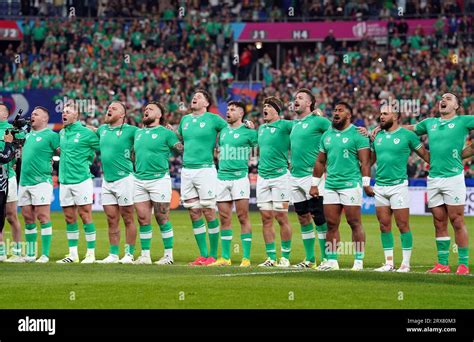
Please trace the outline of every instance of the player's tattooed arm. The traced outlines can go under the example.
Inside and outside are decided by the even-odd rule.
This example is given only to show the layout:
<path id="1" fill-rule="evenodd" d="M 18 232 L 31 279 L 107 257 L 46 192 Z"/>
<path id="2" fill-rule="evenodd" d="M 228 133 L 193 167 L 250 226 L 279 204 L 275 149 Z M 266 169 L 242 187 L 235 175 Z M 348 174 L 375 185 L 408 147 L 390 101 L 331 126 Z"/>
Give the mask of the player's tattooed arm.
<path id="1" fill-rule="evenodd" d="M 474 151 L 473 146 L 472 144 L 465 147 L 462 152 L 462 159 L 470 158 L 474 155 Z"/>
<path id="2" fill-rule="evenodd" d="M 423 146 L 422 145 L 419 149 L 415 150 L 415 153 L 422 159 L 427 163 L 429 164 L 430 162 L 430 152 Z"/>
<path id="3" fill-rule="evenodd" d="M 323 176 L 324 171 L 326 167 L 327 157 L 326 153 L 322 152 L 319 152 L 316 162 L 313 169 L 313 174 L 311 186 L 310 191 L 310 195 L 313 197 L 319 197 L 319 191 L 318 187 L 321 181 L 321 177 Z"/>
<path id="4" fill-rule="evenodd" d="M 375 194 L 371 186 L 370 185 L 370 180 L 371 172 L 370 170 L 371 166 L 370 161 L 371 163 L 371 155 L 370 150 L 369 148 L 365 148 L 363 149 L 359 149 L 358 152 L 358 158 L 359 158 L 362 177 L 363 188 L 367 196 L 373 197 Z"/>
<path id="5" fill-rule="evenodd" d="M 184 150 L 184 146 L 181 142 L 177 142 L 179 143 L 176 143 L 173 147 L 174 150 L 180 154 L 183 154 Z"/>

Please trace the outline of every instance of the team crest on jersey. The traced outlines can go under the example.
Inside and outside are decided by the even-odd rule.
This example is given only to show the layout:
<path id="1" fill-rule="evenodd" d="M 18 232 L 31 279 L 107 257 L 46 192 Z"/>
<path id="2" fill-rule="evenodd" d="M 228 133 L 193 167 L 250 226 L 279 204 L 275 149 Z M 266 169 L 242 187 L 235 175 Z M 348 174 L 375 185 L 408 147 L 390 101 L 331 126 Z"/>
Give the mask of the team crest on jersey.
<path id="1" fill-rule="evenodd" d="M 102 130 L 101 136 L 106 136 L 104 135 L 108 132 L 104 130 L 103 132 Z"/>
<path id="2" fill-rule="evenodd" d="M 436 129 L 437 125 L 438 124 L 433 124 L 435 125 L 432 125 L 431 129 L 433 130 Z"/>
<path id="3" fill-rule="evenodd" d="M 393 140 L 394 144 L 399 144 L 400 140 L 399 138 L 396 138 Z"/>
<path id="4" fill-rule="evenodd" d="M 78 133 L 76 134 L 76 138 L 78 138 L 82 135 L 79 133 Z"/>
<path id="5" fill-rule="evenodd" d="M 342 141 L 344 144 L 348 142 L 349 139 L 346 137 L 345 136 L 342 140 Z"/>
<path id="6" fill-rule="evenodd" d="M 382 138 L 378 138 L 378 141 L 376 141 L 380 144 L 382 140 Z"/>
<path id="7" fill-rule="evenodd" d="M 158 135 L 156 134 L 152 134 L 152 139 L 156 139 Z"/>
<path id="8" fill-rule="evenodd" d="M 455 127 L 455 124 L 454 123 L 450 123 L 449 125 L 448 123 L 448 127 L 451 129 Z"/>
<path id="9" fill-rule="evenodd" d="M 123 132 L 121 131 L 117 131 L 116 134 L 117 136 L 121 136 Z"/>
<path id="10" fill-rule="evenodd" d="M 185 123 L 183 127 L 183 128 L 185 131 L 188 127 L 188 123 Z"/>
<path id="11" fill-rule="evenodd" d="M 331 139 L 331 137 L 327 137 L 326 140 L 327 143 L 330 143 Z"/>
<path id="12" fill-rule="evenodd" d="M 41 137 L 37 137 L 36 140 L 38 142 L 42 140 L 42 138 Z"/>
<path id="13" fill-rule="evenodd" d="M 270 131 L 271 135 L 272 134 L 276 131 L 276 128 L 271 128 Z"/>
<path id="14" fill-rule="evenodd" d="M 137 135 L 136 140 L 140 140 L 140 139 L 142 135 L 141 133 Z"/>
<path id="15" fill-rule="evenodd" d="M 240 135 L 236 133 L 235 135 L 234 133 L 234 138 L 237 139 Z"/>
<path id="16" fill-rule="evenodd" d="M 303 129 L 306 129 L 308 127 L 308 123 L 303 123 L 302 126 Z"/>
<path id="17" fill-rule="evenodd" d="M 206 127 L 205 126 L 206 123 L 205 122 L 201 122 L 200 124 L 200 128 Z"/>

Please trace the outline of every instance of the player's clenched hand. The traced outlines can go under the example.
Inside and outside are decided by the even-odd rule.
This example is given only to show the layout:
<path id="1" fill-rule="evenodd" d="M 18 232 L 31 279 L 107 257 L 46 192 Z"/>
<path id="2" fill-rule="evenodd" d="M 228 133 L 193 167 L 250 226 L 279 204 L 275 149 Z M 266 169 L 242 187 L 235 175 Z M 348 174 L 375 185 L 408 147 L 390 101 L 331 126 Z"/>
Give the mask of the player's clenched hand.
<path id="1" fill-rule="evenodd" d="M 317 197 L 315 198 L 319 197 L 319 190 L 317 186 L 311 186 L 310 191 L 311 192 L 309 192 L 312 197 Z"/>
<path id="2" fill-rule="evenodd" d="M 376 196 L 375 195 L 375 194 L 372 187 L 370 186 L 367 186 L 363 187 L 363 188 L 367 196 L 372 197 Z"/>

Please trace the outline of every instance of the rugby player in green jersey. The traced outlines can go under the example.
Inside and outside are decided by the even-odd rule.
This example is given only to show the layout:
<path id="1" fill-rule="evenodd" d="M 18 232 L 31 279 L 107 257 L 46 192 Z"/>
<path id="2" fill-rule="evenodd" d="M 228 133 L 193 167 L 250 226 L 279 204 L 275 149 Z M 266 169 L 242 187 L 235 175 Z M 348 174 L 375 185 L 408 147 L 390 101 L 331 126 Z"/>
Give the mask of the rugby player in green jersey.
<path id="1" fill-rule="evenodd" d="M 339 227 L 343 208 L 345 213 L 347 222 L 351 228 L 353 242 L 355 246 L 355 259 L 352 270 L 357 271 L 362 270 L 365 247 L 365 234 L 361 221 L 362 187 L 368 196 L 375 196 L 370 184 L 370 148 L 369 139 L 360 134 L 355 126 L 351 124 L 352 108 L 347 102 L 339 102 L 335 107 L 333 116 L 332 129 L 325 132 L 321 138 L 320 151 L 314 167 L 312 183 L 310 194 L 314 197 L 319 197 L 319 187 L 325 168 L 327 173 L 324 196 L 324 212 L 328 227 L 326 249 L 327 261 L 323 261 L 316 269 L 322 271 L 338 270 L 339 266 L 337 261 L 339 242 Z"/>
<path id="2" fill-rule="evenodd" d="M 27 244 L 27 255 L 25 259 L 39 263 L 48 263 L 49 257 L 52 235 L 52 225 L 50 215 L 50 206 L 53 194 L 52 175 L 52 159 L 54 155 L 59 147 L 59 135 L 47 127 L 49 119 L 49 113 L 46 108 L 39 106 L 35 107 L 31 115 L 31 126 L 32 130 L 25 136 L 25 143 L 22 149 L 22 160 L 19 187 L 18 201 L 25 223 L 25 236 Z M 36 259 L 36 251 L 37 229 L 36 220 L 40 222 L 41 230 L 42 252 L 40 257 Z"/>
<path id="3" fill-rule="evenodd" d="M 290 267 L 291 237 L 291 228 L 288 219 L 288 210 L 290 191 L 289 185 L 288 154 L 290 147 L 290 135 L 293 125 L 292 121 L 280 119 L 280 113 L 283 109 L 283 104 L 277 97 L 269 97 L 264 100 L 263 109 L 263 119 L 265 123 L 258 128 L 259 159 L 257 185 L 257 204 L 261 214 L 263 226 L 263 235 L 265 243 L 267 258 L 264 262 L 258 265 L 262 267 Z M 277 264 L 276 256 L 275 233 L 273 222 L 274 217 L 280 225 L 281 247 L 282 256 Z"/>
<path id="4" fill-rule="evenodd" d="M 431 208 L 434 222 L 438 260 L 437 264 L 428 273 L 450 273 L 449 265 L 450 239 L 448 228 L 448 218 L 453 227 L 455 234 L 455 239 L 458 249 L 458 267 L 455 273 L 460 275 L 469 274 L 469 254 L 468 233 L 464 219 L 464 210 L 466 195 L 466 190 L 462 160 L 463 149 L 470 130 L 474 129 L 474 116 L 470 115 L 457 116 L 456 112 L 459 108 L 459 100 L 453 93 L 444 93 L 438 105 L 440 117 L 426 119 L 413 126 L 403 126 L 412 130 L 418 135 L 428 134 L 430 154 L 430 168 L 427 182 L 428 200 L 428 207 Z"/>
<path id="5" fill-rule="evenodd" d="M 105 117 L 105 123 L 95 131 L 100 141 L 100 153 L 103 172 L 102 193 L 102 204 L 107 218 L 109 241 L 109 255 L 104 259 L 97 262 L 106 264 L 115 263 L 130 264 L 134 262 L 134 254 L 137 231 L 134 219 L 134 208 L 133 204 L 134 190 L 134 183 L 132 155 L 135 133 L 138 127 L 125 124 L 126 114 L 126 108 L 124 104 L 118 101 L 113 101 L 108 107 Z M 125 252 L 123 258 L 119 260 L 120 232 L 120 216 L 125 224 Z"/>
<path id="6" fill-rule="evenodd" d="M 252 237 L 251 227 L 248 213 L 249 209 L 250 185 L 248 177 L 248 162 L 251 155 L 251 149 L 257 145 L 257 131 L 246 127 L 242 120 L 245 115 L 245 106 L 242 102 L 236 101 L 232 101 L 228 102 L 227 117 L 228 126 L 220 132 L 218 143 L 219 147 L 219 162 L 217 186 L 217 198 L 216 198 L 221 224 L 221 235 L 222 257 L 208 266 L 231 266 L 231 260 L 230 255 L 231 251 L 232 231 L 232 211 L 233 205 L 235 205 L 236 213 L 241 226 L 241 237 L 243 253 L 243 257 L 240 266 L 245 267 L 250 266 L 250 253 Z"/>
<path id="7" fill-rule="evenodd" d="M 135 153 L 135 190 L 134 201 L 140 227 L 141 255 L 135 263 L 140 264 L 151 264 L 150 248 L 152 236 L 151 216 L 153 208 L 156 221 L 159 225 L 164 246 L 164 256 L 154 264 L 167 265 L 174 263 L 173 252 L 174 232 L 169 218 L 172 189 L 171 179 L 169 173 L 169 159 L 172 149 L 182 154 L 183 146 L 174 132 L 164 127 L 164 120 L 165 108 L 160 102 L 149 102 L 144 108 L 142 120 L 144 127 L 136 131 L 134 143 Z"/>
<path id="8" fill-rule="evenodd" d="M 96 133 L 82 125 L 79 119 L 79 112 L 72 101 L 65 104 L 62 115 L 64 127 L 60 132 L 60 159 L 59 172 L 60 194 L 60 204 L 65 215 L 67 236 L 69 248 L 69 254 L 64 258 L 56 262 L 64 264 L 79 262 L 78 251 L 78 247 L 79 231 L 77 221 L 78 213 L 83 223 L 87 245 L 87 253 L 82 263 L 89 264 L 95 262 L 96 229 L 92 219 L 93 187 L 92 176 L 90 170 L 90 166 L 95 158 L 95 153 L 99 148 L 99 140 Z"/>
<path id="9" fill-rule="evenodd" d="M 296 91 L 294 106 L 294 110 L 298 115 L 298 119 L 294 121 L 293 128 L 290 135 L 291 151 L 290 185 L 291 189 L 291 200 L 295 208 L 299 222 L 301 226 L 301 232 L 306 256 L 305 260 L 293 266 L 300 268 L 309 268 L 315 265 L 316 260 L 314 247 L 315 243 L 315 234 L 313 225 L 313 221 L 316 226 L 322 261 L 326 259 L 325 250 L 327 226 L 323 208 L 324 178 L 318 186 L 319 192 L 319 197 L 312 197 L 309 193 L 311 185 L 312 175 L 313 168 L 318 154 L 320 141 L 322 135 L 327 129 L 331 127 L 331 122 L 325 118 L 312 113 L 315 109 L 315 98 L 309 89 L 302 88 Z"/>
<path id="10" fill-rule="evenodd" d="M 397 272 L 409 272 L 413 241 L 412 235 L 409 225 L 409 198 L 407 168 L 408 158 L 413 151 L 429 164 L 430 156 L 415 133 L 404 128 L 399 125 L 399 114 L 394 111 L 392 106 L 382 105 L 380 116 L 380 126 L 382 130 L 376 135 L 372 145 L 371 164 L 377 163 L 376 182 L 374 187 L 376 214 L 380 225 L 382 246 L 384 251 L 385 259 L 384 265 L 374 270 L 380 272 L 386 272 L 395 271 L 393 252 L 394 245 L 393 236 L 391 231 L 392 213 L 400 233 L 403 259 Z"/>
<path id="11" fill-rule="evenodd" d="M 192 113 L 182 117 L 177 133 L 182 140 L 184 145 L 183 167 L 181 173 L 181 198 L 184 206 L 189 212 L 195 237 L 199 250 L 200 255 L 190 264 L 194 266 L 208 265 L 216 261 L 218 252 L 219 234 L 219 223 L 215 212 L 216 200 L 217 173 L 214 163 L 214 149 L 218 133 L 227 126 L 227 122 L 218 115 L 211 113 L 207 111 L 211 103 L 211 96 L 207 91 L 200 89 L 194 92 L 191 104 Z M 208 250 L 206 238 L 206 227 L 202 216 L 203 214 L 208 224 L 208 228 L 210 244 L 210 250 Z"/>
<path id="12" fill-rule="evenodd" d="M 12 254 L 10 258 L 6 259 L 6 248 L 0 248 L 0 260 L 5 262 L 20 263 L 27 261 L 32 261 L 36 260 L 32 258 L 25 258 L 21 256 L 22 249 L 21 246 L 21 226 L 18 219 L 17 210 L 17 202 L 18 198 L 17 193 L 17 182 L 15 169 L 13 167 L 16 162 L 16 157 L 5 166 L 8 171 L 8 191 L 6 207 L 6 218 L 11 228 L 11 234 L 13 239 Z M 7 121 L 10 114 L 9 108 L 4 104 L 0 104 L 0 136 L 3 136 L 6 130 L 13 126 Z M 0 234 L 0 241 L 3 242 L 3 234 Z M 0 149 L 3 149 L 3 141 L 0 146 Z"/>

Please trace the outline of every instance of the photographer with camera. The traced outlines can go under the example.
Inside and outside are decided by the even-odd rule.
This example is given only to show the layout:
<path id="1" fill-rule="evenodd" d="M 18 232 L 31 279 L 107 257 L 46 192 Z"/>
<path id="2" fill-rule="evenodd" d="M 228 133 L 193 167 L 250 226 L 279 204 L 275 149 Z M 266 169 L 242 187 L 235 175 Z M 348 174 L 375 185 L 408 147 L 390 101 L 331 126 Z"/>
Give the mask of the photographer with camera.
<path id="1" fill-rule="evenodd" d="M 17 210 L 17 181 L 14 166 L 16 162 L 15 153 L 13 153 L 13 158 L 7 163 L 9 164 L 3 166 L 6 172 L 6 178 L 8 185 L 7 189 L 6 204 L 1 203 L 3 215 L 2 216 L 1 228 L 3 229 L 5 215 L 11 227 L 11 233 L 13 240 L 12 256 L 7 259 L 6 256 L 6 249 L 0 246 L 0 261 L 12 262 L 16 263 L 25 261 L 21 255 L 22 250 L 21 247 L 21 227 L 18 219 Z M 8 118 L 10 115 L 10 109 L 4 104 L 0 104 L 0 138 L 7 130 L 11 130 L 13 126 L 8 122 Z M 3 234 L 0 232 L 0 244 L 3 244 Z M 0 143 L 0 149 L 2 149 L 4 144 L 2 140 Z M 1 183 L 3 184 L 3 177 Z M 13 138 L 13 134 L 10 134 Z M 1 189 L 3 189 L 3 185 L 2 185 Z"/>
<path id="2" fill-rule="evenodd" d="M 8 129 L 5 132 L 3 141 L 4 145 L 0 153 L 0 261 L 6 261 L 6 247 L 3 238 L 3 231 L 7 209 L 8 185 L 9 181 L 8 166 L 7 164 L 15 158 L 15 148 L 13 143 L 14 137 Z M 19 257 L 21 260 L 21 229 L 19 234 L 15 236 L 19 240 L 15 240 L 16 248 L 20 253 Z M 0 115 L 5 116 L 6 113 L 8 119 L 8 108 L 4 105 L 0 103 Z"/>

